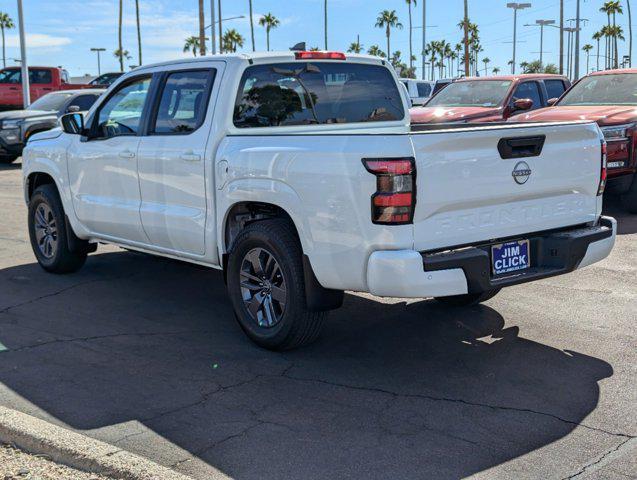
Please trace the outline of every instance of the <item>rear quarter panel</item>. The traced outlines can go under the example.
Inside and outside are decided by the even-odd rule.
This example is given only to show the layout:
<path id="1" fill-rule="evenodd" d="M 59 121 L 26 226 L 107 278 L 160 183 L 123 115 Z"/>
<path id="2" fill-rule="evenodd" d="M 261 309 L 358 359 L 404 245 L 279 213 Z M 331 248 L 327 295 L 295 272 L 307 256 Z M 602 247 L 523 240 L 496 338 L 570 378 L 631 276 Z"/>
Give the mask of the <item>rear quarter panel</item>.
<path id="1" fill-rule="evenodd" d="M 217 198 L 218 219 L 225 219 L 229 209 L 236 203 L 250 200 L 277 205 L 289 213 L 299 233 L 304 252 L 309 258 L 318 280 L 324 287 L 351 290 L 366 290 L 366 274 L 368 257 L 374 250 L 393 249 L 408 249 L 413 247 L 413 229 L 412 225 L 385 227 L 371 223 L 371 197 L 376 190 L 376 177 L 365 170 L 362 158 L 413 156 L 409 135 L 380 135 L 307 135 L 231 136 L 223 139 L 215 161 L 227 160 L 228 164 L 227 181 L 220 185 L 217 178 L 217 187 L 223 187 Z M 218 238 L 223 239 L 225 222 L 220 222 Z"/>

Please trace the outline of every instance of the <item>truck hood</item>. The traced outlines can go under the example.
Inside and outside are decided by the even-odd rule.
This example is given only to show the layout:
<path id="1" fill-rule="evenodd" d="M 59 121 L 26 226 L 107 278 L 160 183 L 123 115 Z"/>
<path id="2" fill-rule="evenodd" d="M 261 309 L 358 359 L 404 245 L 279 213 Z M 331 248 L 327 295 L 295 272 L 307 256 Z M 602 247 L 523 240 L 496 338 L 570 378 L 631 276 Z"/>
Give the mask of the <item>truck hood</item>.
<path id="1" fill-rule="evenodd" d="M 548 107 L 512 117 L 511 121 L 525 121 L 534 122 L 557 121 L 586 120 L 595 121 L 601 126 L 618 125 L 637 121 L 637 107 L 631 106 L 557 106 L 553 107 Z"/>
<path id="2" fill-rule="evenodd" d="M 43 140 L 54 139 L 60 136 L 63 132 L 62 127 L 56 127 L 56 128 L 38 133 L 34 134 L 28 139 L 28 144 L 33 142 Z"/>
<path id="3" fill-rule="evenodd" d="M 502 107 L 418 107 L 410 109 L 411 119 L 412 123 L 435 123 L 458 122 L 463 122 L 493 116 L 502 116 Z"/>
<path id="4" fill-rule="evenodd" d="M 11 111 L 0 112 L 0 121 L 5 120 L 19 120 L 27 118 L 48 117 L 55 117 L 57 116 L 55 111 L 28 110 L 13 110 Z"/>

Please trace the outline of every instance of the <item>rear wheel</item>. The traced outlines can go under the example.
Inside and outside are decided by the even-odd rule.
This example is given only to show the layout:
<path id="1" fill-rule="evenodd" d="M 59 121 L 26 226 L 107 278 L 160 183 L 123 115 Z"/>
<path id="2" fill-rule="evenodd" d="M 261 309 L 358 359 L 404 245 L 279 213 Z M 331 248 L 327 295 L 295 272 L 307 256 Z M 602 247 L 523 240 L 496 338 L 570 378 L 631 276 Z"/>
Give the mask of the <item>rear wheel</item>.
<path id="1" fill-rule="evenodd" d="M 37 188 L 31 197 L 29 204 L 28 225 L 31 245 L 39 264 L 46 270 L 53 273 L 68 273 L 76 271 L 85 263 L 87 255 L 87 248 L 76 252 L 70 251 L 63 207 L 57 191 L 53 185 L 47 184 Z"/>
<path id="2" fill-rule="evenodd" d="M 475 305 L 486 301 L 494 297 L 499 293 L 500 289 L 495 289 L 480 293 L 468 294 L 434 298 L 439 302 L 451 306 L 458 306 L 458 307 Z"/>
<path id="3" fill-rule="evenodd" d="M 623 207 L 630 213 L 637 214 L 637 175 L 633 181 L 631 186 L 628 192 L 621 197 Z"/>
<path id="4" fill-rule="evenodd" d="M 228 289 L 237 320 L 248 337 L 261 347 L 274 350 L 288 350 L 311 343 L 319 336 L 326 313 L 309 311 L 306 302 L 301 246 L 291 222 L 281 219 L 258 221 L 245 228 L 236 239 L 229 256 L 227 269 Z"/>

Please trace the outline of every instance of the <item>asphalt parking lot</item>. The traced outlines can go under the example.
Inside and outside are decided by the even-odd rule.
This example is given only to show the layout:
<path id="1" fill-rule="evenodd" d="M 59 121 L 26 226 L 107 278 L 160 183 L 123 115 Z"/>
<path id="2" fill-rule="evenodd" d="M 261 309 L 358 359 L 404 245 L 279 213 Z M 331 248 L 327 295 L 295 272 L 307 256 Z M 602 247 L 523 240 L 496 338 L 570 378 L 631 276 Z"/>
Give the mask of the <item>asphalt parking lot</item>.
<path id="1" fill-rule="evenodd" d="M 234 321 L 220 272 L 102 246 L 77 275 L 52 276 L 39 269 L 29 247 L 18 164 L 0 167 L 0 403 L 121 447 L 202 480 L 218 472 L 237 479 L 422 478 L 612 479 L 637 478 L 637 218 L 610 204 L 608 213 L 619 218 L 621 235 L 610 259 L 569 275 L 508 289 L 481 307 L 451 309 L 430 301 L 380 301 L 363 295 L 347 295 L 345 307 L 333 314 L 320 340 L 308 348 L 280 355 L 259 349 L 248 341 Z"/>

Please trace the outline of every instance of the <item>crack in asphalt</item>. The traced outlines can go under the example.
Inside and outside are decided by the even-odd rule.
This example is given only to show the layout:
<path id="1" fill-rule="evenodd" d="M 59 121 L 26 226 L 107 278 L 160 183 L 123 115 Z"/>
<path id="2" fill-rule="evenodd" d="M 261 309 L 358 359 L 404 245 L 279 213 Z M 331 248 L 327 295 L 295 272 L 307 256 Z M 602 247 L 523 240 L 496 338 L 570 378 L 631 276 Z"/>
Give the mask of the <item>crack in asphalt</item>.
<path id="1" fill-rule="evenodd" d="M 129 332 L 83 337 L 79 337 L 63 339 L 56 339 L 31 345 L 27 345 L 13 349 L 9 349 L 8 352 L 19 352 L 38 348 L 54 344 L 62 343 L 85 342 L 104 339 L 123 337 L 141 337 L 164 336 L 187 334 L 205 334 L 210 332 L 206 330 L 181 330 L 183 331 L 161 332 Z"/>
<path id="2" fill-rule="evenodd" d="M 564 418 L 554 414 L 526 408 L 475 402 L 461 399 L 446 397 L 439 397 L 431 395 L 408 393 L 401 393 L 375 387 L 367 387 L 355 385 L 350 385 L 342 383 L 310 378 L 297 377 L 286 375 L 285 378 L 298 381 L 318 383 L 360 391 L 365 391 L 389 395 L 396 398 L 412 398 L 428 400 L 438 402 L 444 402 L 460 404 L 473 407 L 486 408 L 494 410 L 510 411 L 545 416 L 572 425 L 581 427 L 604 434 L 625 438 L 629 440 L 637 437 L 627 434 L 609 431 Z"/>
<path id="3" fill-rule="evenodd" d="M 615 447 L 606 452 L 602 455 L 596 460 L 589 463 L 585 465 L 577 472 L 567 477 L 565 477 L 561 480 L 569 480 L 577 478 L 585 474 L 596 466 L 599 465 L 610 456 L 614 454 L 620 450 L 625 445 L 632 440 L 637 437 L 632 437 L 626 439 Z"/>
<path id="4" fill-rule="evenodd" d="M 33 304 L 45 299 L 57 296 L 74 289 L 87 285 L 102 282 L 108 282 L 118 280 L 129 279 L 142 273 L 136 272 L 131 274 L 108 278 L 98 278 L 74 284 L 51 293 L 45 294 L 35 298 L 6 307 L 0 310 L 0 314 L 4 314 L 14 309 L 24 306 Z"/>

